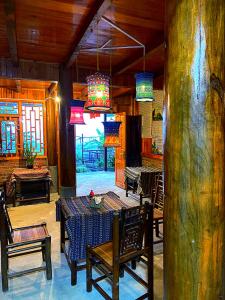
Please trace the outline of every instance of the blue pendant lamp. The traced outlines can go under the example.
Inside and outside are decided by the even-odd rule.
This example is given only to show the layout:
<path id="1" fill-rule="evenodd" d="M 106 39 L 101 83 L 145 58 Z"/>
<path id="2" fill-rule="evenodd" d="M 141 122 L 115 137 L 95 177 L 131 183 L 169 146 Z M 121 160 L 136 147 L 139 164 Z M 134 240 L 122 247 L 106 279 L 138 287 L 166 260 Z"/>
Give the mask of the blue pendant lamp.
<path id="1" fill-rule="evenodd" d="M 136 79 L 136 101 L 143 102 L 149 102 L 154 101 L 153 86 L 153 73 L 149 72 L 139 72 L 141 73 L 136 73 L 135 77 Z"/>

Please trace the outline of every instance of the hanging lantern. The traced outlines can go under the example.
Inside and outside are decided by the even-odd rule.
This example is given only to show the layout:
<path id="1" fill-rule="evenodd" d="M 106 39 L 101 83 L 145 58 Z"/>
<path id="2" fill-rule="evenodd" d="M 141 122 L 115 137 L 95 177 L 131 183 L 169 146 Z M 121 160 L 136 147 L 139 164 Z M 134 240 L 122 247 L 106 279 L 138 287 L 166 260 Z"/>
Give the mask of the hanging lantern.
<path id="1" fill-rule="evenodd" d="M 135 78 L 136 76 L 136 101 L 145 102 L 149 102 L 154 100 L 153 89 L 153 73 L 147 72 L 143 72 L 141 73 L 136 73 Z"/>
<path id="2" fill-rule="evenodd" d="M 69 123 L 70 125 L 81 124 L 85 124 L 84 122 L 83 115 L 84 111 L 84 107 L 85 101 L 75 100 L 71 100 L 70 111 L 70 119 Z"/>
<path id="3" fill-rule="evenodd" d="M 108 122 L 102 122 L 104 126 L 105 139 L 104 146 L 105 147 L 118 147 L 120 146 L 119 135 L 119 130 L 121 123 L 122 122 L 114 121 L 110 121 Z"/>
<path id="4" fill-rule="evenodd" d="M 110 109 L 109 89 L 110 81 L 110 77 L 106 75 L 97 72 L 97 73 L 94 74 L 87 77 L 88 89 L 88 99 L 85 106 L 88 110 L 97 111 L 106 111 Z"/>

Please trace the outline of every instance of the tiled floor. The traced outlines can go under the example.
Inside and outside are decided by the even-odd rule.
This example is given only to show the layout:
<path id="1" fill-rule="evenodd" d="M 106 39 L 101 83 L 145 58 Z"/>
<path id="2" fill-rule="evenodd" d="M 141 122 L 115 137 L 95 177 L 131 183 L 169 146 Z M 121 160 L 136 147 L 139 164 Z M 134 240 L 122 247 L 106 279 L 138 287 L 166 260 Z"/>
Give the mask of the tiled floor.
<path id="1" fill-rule="evenodd" d="M 85 271 L 78 272 L 78 283 L 75 287 L 70 285 L 70 272 L 64 255 L 60 253 L 59 246 L 59 224 L 55 220 L 55 201 L 59 196 L 52 193 L 51 204 L 43 203 L 31 205 L 21 206 L 9 209 L 10 216 L 14 227 L 16 227 L 33 224 L 45 221 L 47 222 L 48 230 L 52 237 L 52 255 L 53 277 L 51 281 L 47 281 L 44 272 L 35 273 L 10 280 L 9 285 L 9 291 L 5 293 L 0 292 L 0 300 L 59 300 L 76 299 L 80 300 L 103 299 L 99 293 L 94 289 L 91 293 L 86 293 L 85 278 Z M 114 186 L 114 173 L 108 174 L 101 172 L 96 174 L 91 179 L 90 175 L 84 174 L 78 177 L 78 187 L 77 195 L 87 194 L 91 188 L 96 192 L 105 192 L 109 190 L 113 190 L 124 200 L 137 205 L 137 202 L 124 196 L 126 192 Z M 125 300 L 134 299 L 141 295 L 144 291 L 143 287 L 133 280 L 130 276 L 126 275 L 120 282 L 120 299 Z M 154 256 L 154 268 L 155 300 L 162 300 L 162 276 L 163 269 L 162 254 L 158 254 Z M 41 264 L 41 256 L 38 254 L 34 254 L 27 257 L 23 257 L 15 258 L 9 269 L 14 269 L 19 270 L 25 266 L 30 267 Z M 141 263 L 137 270 L 145 277 L 145 265 Z M 161 247 L 156 248 L 157 253 L 163 252 Z M 108 286 L 108 291 L 110 294 L 110 287 L 105 282 L 105 286 Z"/>
<path id="2" fill-rule="evenodd" d="M 105 171 L 101 171 L 99 172 L 79 173 L 77 175 L 77 194 L 78 196 L 89 193 L 91 189 L 96 193 L 103 193 L 112 190 L 116 193 L 120 194 L 122 190 L 116 186 L 115 185 L 115 173 L 110 171 L 104 172 Z"/>

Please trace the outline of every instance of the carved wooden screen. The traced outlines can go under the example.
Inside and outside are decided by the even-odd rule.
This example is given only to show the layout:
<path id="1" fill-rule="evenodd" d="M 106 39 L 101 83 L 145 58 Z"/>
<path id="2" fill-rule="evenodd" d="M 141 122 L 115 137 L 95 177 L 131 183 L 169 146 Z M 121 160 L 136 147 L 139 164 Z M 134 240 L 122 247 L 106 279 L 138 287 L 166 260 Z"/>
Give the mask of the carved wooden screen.
<path id="1" fill-rule="evenodd" d="M 3 155 L 6 154 L 16 154 L 17 150 L 17 129 L 16 122 L 14 121 L 6 120 L 2 120 L 1 123 L 1 143 L 2 147 L 1 151 Z"/>
<path id="2" fill-rule="evenodd" d="M 18 153 L 18 145 L 19 141 L 18 134 L 18 125 L 19 117 L 18 115 L 19 107 L 17 102 L 0 102 L 0 155 L 6 156 L 16 156 Z"/>
<path id="3" fill-rule="evenodd" d="M 23 149 L 28 146 L 28 147 L 32 147 L 34 152 L 41 156 L 46 154 L 45 135 L 45 115 L 44 102 L 39 101 L 35 102 L 28 101 L 24 102 L 20 100 L 16 101 L 12 101 L 0 101 L 0 156 L 15 157 L 20 157 L 23 153 Z"/>
<path id="4" fill-rule="evenodd" d="M 43 104 L 41 103 L 23 103 L 22 106 L 22 111 L 23 133 L 23 144 L 24 148 L 28 147 L 32 147 L 33 151 L 37 153 L 39 155 L 44 155 L 45 150 L 44 141 L 44 127 L 43 108 Z"/>

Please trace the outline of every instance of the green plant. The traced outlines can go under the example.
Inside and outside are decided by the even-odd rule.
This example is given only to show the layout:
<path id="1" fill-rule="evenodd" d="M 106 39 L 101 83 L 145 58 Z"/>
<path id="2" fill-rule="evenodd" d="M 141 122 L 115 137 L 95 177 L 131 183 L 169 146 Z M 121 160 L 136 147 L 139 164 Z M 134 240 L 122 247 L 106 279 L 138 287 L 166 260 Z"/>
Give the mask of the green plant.
<path id="1" fill-rule="evenodd" d="M 115 167 L 115 156 L 110 156 L 112 157 L 109 157 L 108 161 L 109 167 Z"/>
<path id="2" fill-rule="evenodd" d="M 81 165 L 76 167 L 76 172 L 79 173 L 83 173 L 88 172 L 88 168 L 85 166 Z"/>
<path id="3" fill-rule="evenodd" d="M 26 158 L 27 164 L 28 165 L 33 165 L 34 163 L 34 161 L 37 155 L 38 154 L 34 152 L 34 150 L 31 145 L 26 144 L 26 148 L 24 150 L 24 155 L 23 153 L 25 160 Z"/>
<path id="4" fill-rule="evenodd" d="M 105 138 L 104 132 L 101 132 L 97 127 L 96 131 L 99 137 L 101 145 L 102 144 L 103 146 Z"/>

